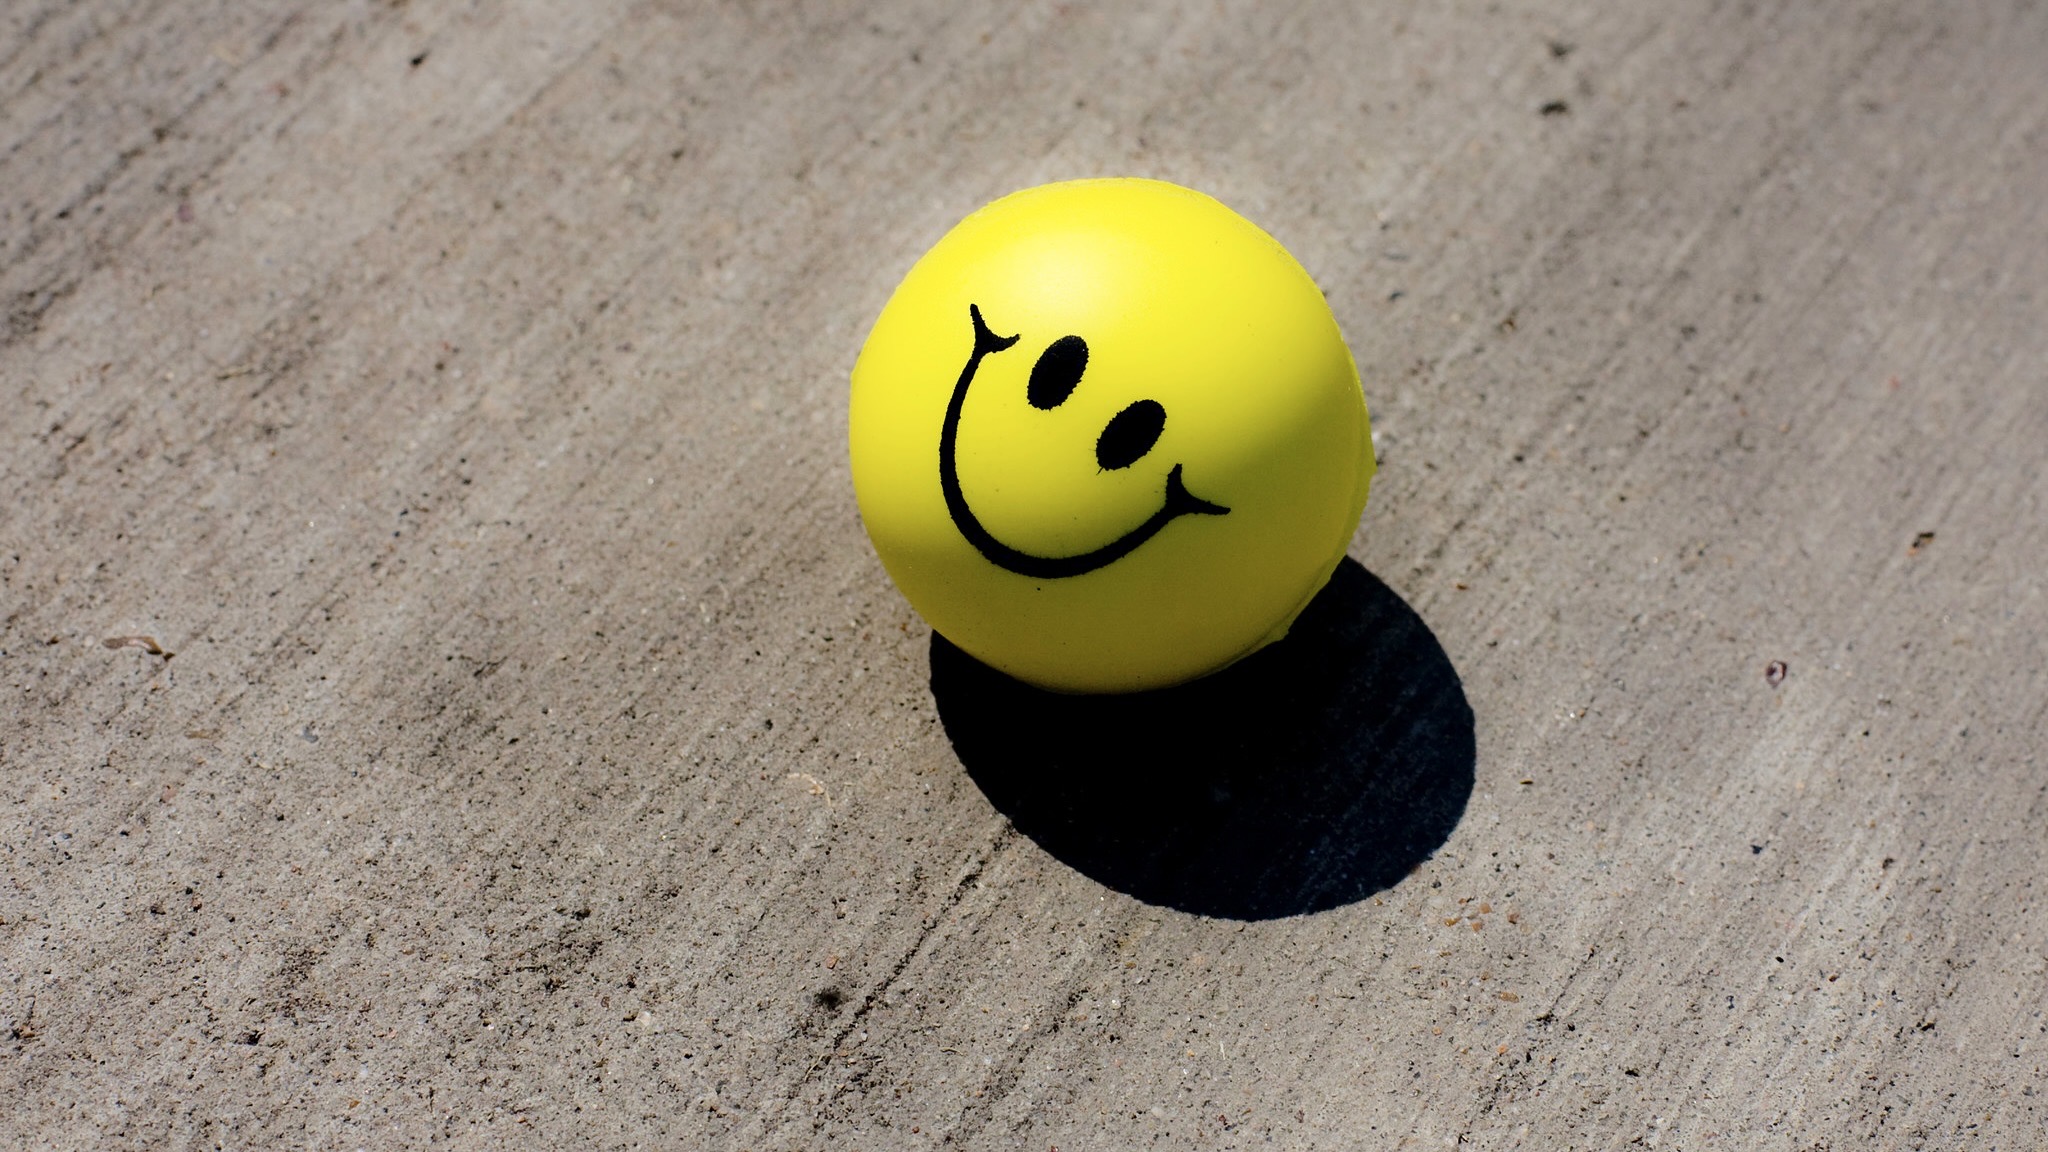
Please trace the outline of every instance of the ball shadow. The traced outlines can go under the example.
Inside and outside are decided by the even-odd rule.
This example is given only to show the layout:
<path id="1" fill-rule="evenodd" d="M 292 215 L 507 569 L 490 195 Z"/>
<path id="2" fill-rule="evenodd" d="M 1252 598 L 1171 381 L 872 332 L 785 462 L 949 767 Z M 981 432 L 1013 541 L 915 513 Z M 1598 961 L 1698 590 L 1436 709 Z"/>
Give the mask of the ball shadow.
<path id="1" fill-rule="evenodd" d="M 1455 669 L 1422 619 L 1382 582 L 1348 557 L 1284 640 L 1216 675 L 1172 689 L 1124 696 L 1065 696 L 1036 689 L 993 670 L 934 633 L 930 651 L 931 687 L 944 728 L 967 772 L 998 810 L 1053 856 L 1100 883 L 1144 901 L 1208 916 L 1258 921 L 1347 905 L 1395 884 L 1443 845 L 1462 815 L 1473 787 L 1476 756 L 1474 720 Z"/>

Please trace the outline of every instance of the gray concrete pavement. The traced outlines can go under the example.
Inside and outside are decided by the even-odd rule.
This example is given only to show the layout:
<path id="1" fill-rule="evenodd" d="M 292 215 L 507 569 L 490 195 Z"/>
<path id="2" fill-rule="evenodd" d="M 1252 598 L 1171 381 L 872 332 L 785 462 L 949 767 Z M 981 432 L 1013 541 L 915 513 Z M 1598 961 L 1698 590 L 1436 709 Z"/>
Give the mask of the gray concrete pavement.
<path id="1" fill-rule="evenodd" d="M 0 690 L 0 1144 L 28 1147 L 1376 1148 L 2035 1149 L 2048 1131 L 2048 768 L 2042 761 L 2048 534 L 2048 11 L 2029 3 L 953 5 L 15 2 L 0 10 Z M 929 632 L 890 587 L 860 529 L 845 468 L 845 373 L 891 286 L 921 249 L 982 201 L 1046 179 L 1128 172 L 1201 187 L 1265 226 L 1317 276 L 1352 344 L 1375 418 L 1382 469 L 1350 556 L 1420 619 L 1470 703 L 1471 781 L 1436 852 L 1392 886 L 1213 918 L 1014 815 L 1040 795 L 1012 772 L 991 803 L 940 721 Z M 1155 811 L 1137 804 L 1111 831 L 1143 839 Z M 1144 766 L 1172 811 L 1173 763 Z"/>

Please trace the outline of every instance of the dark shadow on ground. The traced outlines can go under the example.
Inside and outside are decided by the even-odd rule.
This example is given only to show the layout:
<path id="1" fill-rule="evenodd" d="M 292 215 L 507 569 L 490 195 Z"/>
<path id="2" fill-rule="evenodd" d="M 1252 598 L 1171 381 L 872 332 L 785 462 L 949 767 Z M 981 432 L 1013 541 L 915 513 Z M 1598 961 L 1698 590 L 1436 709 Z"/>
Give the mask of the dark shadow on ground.
<path id="1" fill-rule="evenodd" d="M 1356 562 L 1346 559 L 1284 640 L 1212 677 L 1171 689 L 1127 696 L 1062 696 L 1030 687 L 995 671 L 934 633 L 931 649 L 931 686 L 942 722 L 959 758 L 996 808 L 1049 853 L 1102 884 L 1148 902 L 1208 916 L 1255 920 L 1309 913 L 1349 904 L 1395 884 L 1440 847 L 1461 818 L 1475 780 L 1474 719 L 1455 670 L 1427 626 L 1395 593 Z"/>

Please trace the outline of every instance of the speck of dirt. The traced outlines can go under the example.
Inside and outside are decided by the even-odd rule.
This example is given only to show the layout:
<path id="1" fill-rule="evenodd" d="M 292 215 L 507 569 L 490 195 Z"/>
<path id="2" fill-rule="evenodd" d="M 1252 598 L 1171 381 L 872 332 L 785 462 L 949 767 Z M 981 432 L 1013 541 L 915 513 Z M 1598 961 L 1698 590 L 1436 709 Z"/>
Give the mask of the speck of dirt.
<path id="1" fill-rule="evenodd" d="M 1773 688 L 1779 686 L 1785 679 L 1789 671 L 1788 665 L 1784 661 L 1774 660 L 1768 663 L 1764 671 L 1764 677 L 1768 685 Z"/>

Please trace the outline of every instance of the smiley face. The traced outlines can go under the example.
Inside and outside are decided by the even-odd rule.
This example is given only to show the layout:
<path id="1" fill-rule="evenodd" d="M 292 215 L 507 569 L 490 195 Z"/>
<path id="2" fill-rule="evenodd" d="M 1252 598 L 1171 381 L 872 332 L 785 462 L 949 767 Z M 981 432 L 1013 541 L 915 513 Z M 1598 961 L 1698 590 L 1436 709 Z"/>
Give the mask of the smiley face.
<path id="1" fill-rule="evenodd" d="M 957 465 L 959 426 L 967 394 L 983 358 L 1016 345 L 1018 336 L 999 337 L 988 329 L 977 306 L 969 304 L 975 344 L 948 403 L 940 441 L 940 479 L 949 514 L 963 537 L 993 564 L 1025 576 L 1048 578 L 1077 577 L 1119 560 L 1151 538 L 1175 518 L 1185 515 L 1225 515 L 1230 509 L 1191 495 L 1182 481 L 1182 466 L 1176 463 L 1167 474 L 1161 506 L 1141 524 L 1103 546 L 1076 555 L 1039 556 L 1002 543 L 976 517 L 961 487 Z M 1143 398 L 1123 408 L 1111 418 L 1096 441 L 1095 458 L 1104 471 L 1127 469 L 1152 450 L 1164 430 L 1167 412 L 1158 401 Z M 1062 405 L 1077 389 L 1089 359 L 1086 342 L 1079 335 L 1066 335 L 1049 344 L 1031 369 L 1026 398 L 1032 408 L 1049 411 Z"/>
<path id="2" fill-rule="evenodd" d="M 849 423 L 852 474 L 864 524 L 888 573 L 930 625 L 975 657 L 1025 681 L 1063 691 L 1129 691 L 1172 684 L 1221 668 L 1279 637 L 1327 578 L 1353 537 L 1373 469 L 1366 413 L 1355 368 L 1319 289 L 1277 242 L 1217 201 L 1180 187 L 1149 180 L 1092 180 L 1045 186 L 1006 197 L 965 219 L 917 262 L 881 312 L 854 368 Z"/>

